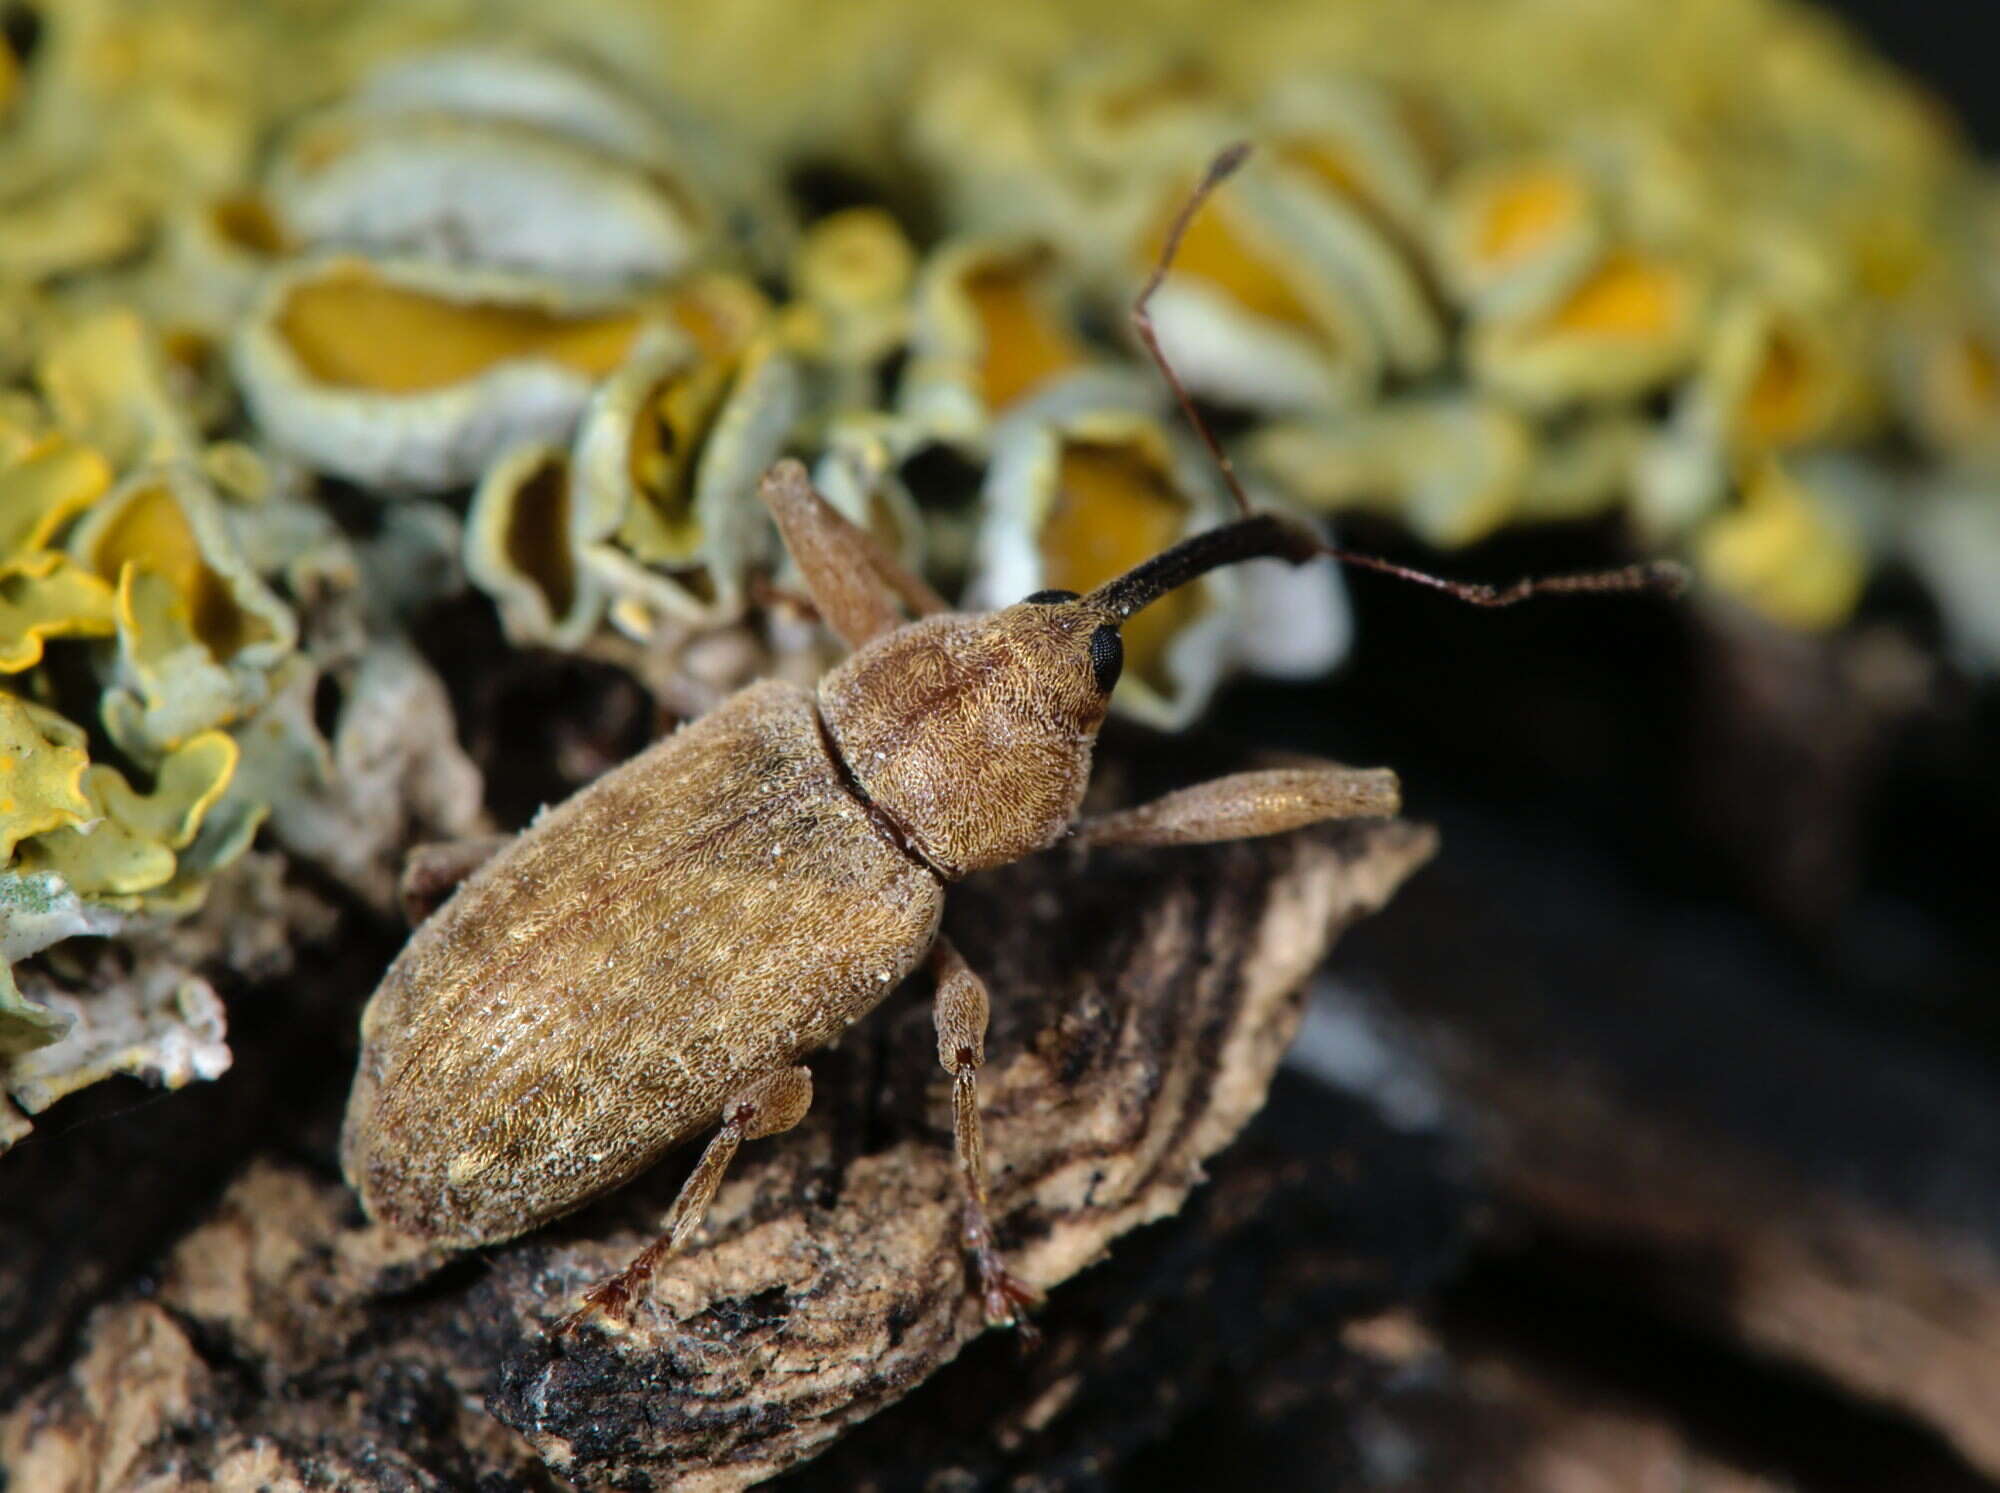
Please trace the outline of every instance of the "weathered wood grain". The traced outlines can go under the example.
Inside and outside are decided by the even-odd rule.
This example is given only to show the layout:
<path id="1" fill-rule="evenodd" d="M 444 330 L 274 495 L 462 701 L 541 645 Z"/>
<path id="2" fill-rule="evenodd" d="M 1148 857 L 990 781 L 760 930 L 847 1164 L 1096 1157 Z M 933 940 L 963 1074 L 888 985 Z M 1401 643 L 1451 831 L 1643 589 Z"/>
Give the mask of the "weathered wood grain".
<path id="1" fill-rule="evenodd" d="M 100 1307 L 73 1368 L 30 1393 L 0 1431 L 12 1492 L 108 1487 L 543 1487 L 550 1467 L 585 1486 L 735 1489 L 798 1463 L 945 1368 L 982 1331 L 957 1236 L 958 1192 L 926 1004 L 913 989 L 814 1064 L 821 1100 L 799 1131 L 749 1148 L 718 1200 L 701 1249 L 677 1261 L 629 1331 L 550 1341 L 545 1326 L 651 1236 L 691 1158 L 684 1157 L 567 1222 L 495 1251 L 450 1262 L 397 1256 L 330 1174 L 263 1161 L 242 1174 L 213 1212 L 175 1246 L 147 1290 Z M 947 928 L 993 987 L 995 1016 L 984 1089 L 1000 1233 L 1020 1274 L 1051 1288 L 1098 1260 L 1119 1236 L 1174 1211 L 1259 1106 L 1299 1017 L 1301 984 L 1340 927 L 1379 906 L 1432 851 L 1427 830 L 1389 823 L 1342 826 L 1233 846 L 1127 855 L 1054 853 L 967 885 L 947 913 Z"/>

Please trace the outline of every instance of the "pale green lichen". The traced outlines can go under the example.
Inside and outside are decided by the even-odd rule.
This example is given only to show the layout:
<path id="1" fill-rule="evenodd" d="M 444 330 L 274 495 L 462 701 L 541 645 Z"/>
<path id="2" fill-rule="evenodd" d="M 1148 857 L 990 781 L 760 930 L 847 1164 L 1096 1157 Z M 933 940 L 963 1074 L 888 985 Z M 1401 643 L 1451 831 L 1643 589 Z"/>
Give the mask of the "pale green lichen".
<path id="1" fill-rule="evenodd" d="M 166 885 L 173 877 L 179 862 L 175 853 L 192 843 L 205 815 L 227 786 L 240 754 L 234 739 L 218 730 L 196 736 L 161 759 L 151 793 L 135 793 L 123 774 L 109 765 L 93 764 L 83 774 L 82 787 L 93 811 L 84 824 L 53 829 L 32 839 L 17 858 L 25 871 L 53 870 L 81 895 L 109 898 L 130 897 Z"/>
<path id="2" fill-rule="evenodd" d="M 39 1113 L 65 1095 L 115 1074 L 129 1074 L 171 1089 L 222 1074 L 230 1064 L 223 1007 L 212 986 L 192 971 L 165 959 L 148 959 L 131 972 L 84 996 L 64 991 L 38 977 L 31 981 L 30 993 L 65 1020 L 65 1029 L 55 1041 L 15 1057 L 9 1065 L 5 1084 L 15 1103 L 30 1113 Z"/>
<path id="3" fill-rule="evenodd" d="M 0 1062 L 58 1041 L 68 1032 L 71 1022 L 65 1015 L 33 1002 L 18 989 L 11 968 L 0 968 Z"/>
<path id="4" fill-rule="evenodd" d="M 438 835 L 462 832 L 477 820 L 477 782 L 436 711 L 415 708 L 409 689 L 370 672 L 374 633 L 399 627 L 397 607 L 438 593 L 434 573 L 362 596 L 365 565 L 295 476 L 239 443 L 204 444 L 169 379 L 150 331 L 129 315 L 102 313 L 72 324 L 39 364 L 46 403 L 18 400 L 0 414 L 17 437 L 0 443 L 0 960 L 0 1147 L 25 1133 L 27 1113 L 109 1073 L 134 1073 L 170 1085 L 216 1075 L 228 1062 L 220 1003 L 186 957 L 253 947 L 266 966 L 271 939 L 227 928 L 176 942 L 164 931 L 196 914 L 284 797 L 279 837 L 387 901 L 412 797 L 449 800 L 435 818 Z M 343 754 L 322 738 L 311 708 L 313 685 L 331 667 L 358 673 L 341 725 L 367 717 L 366 745 Z M 453 533 L 394 548 L 376 571 L 411 564 L 448 573 Z M 124 946 L 117 960 L 43 959 L 50 947 L 77 936 L 116 937 Z M 299 619 L 280 594 L 312 602 L 315 660 L 299 657 Z M 408 776 L 426 761 L 449 787 L 382 779 L 380 763 Z M 56 667 L 56 649 L 82 650 L 88 668 Z M 95 712 L 99 738 L 65 713 L 81 704 Z M 409 742 L 383 741 L 406 724 Z"/>
<path id="5" fill-rule="evenodd" d="M 0 470 L 0 563 L 15 563 L 46 548 L 65 524 L 104 494 L 113 478 L 110 466 L 98 452 L 64 437 L 52 435 L 26 439 L 16 454 Z"/>
<path id="6" fill-rule="evenodd" d="M 222 449 L 189 461 L 136 468 L 108 491 L 100 480 L 82 501 L 40 499 L 9 512 L 16 552 L 0 558 L 0 623 L 14 618 L 0 721 L 0 900 L 8 968 L 0 999 L 0 1142 L 20 1134 L 30 1114 L 97 1077 L 128 1072 L 170 1085 L 213 1076 L 228 1064 L 220 1004 L 191 961 L 245 950 L 268 970 L 273 939 L 223 918 L 194 919 L 265 824 L 292 853 L 314 859 L 380 906 L 392 902 L 397 856 L 412 838 L 447 838 L 479 828 L 479 779 L 457 747 L 441 686 L 412 652 L 390 642 L 404 612 L 451 586 L 457 533 L 448 517 L 418 506 L 359 554 L 291 476 L 251 453 Z M 94 704 L 112 755 L 94 762 L 89 732 L 56 709 L 49 649 L 87 648 L 100 689 Z M 86 934 L 116 937 L 125 947 L 116 961 L 41 960 L 52 943 Z M 344 698 L 330 742 L 314 717 L 315 687 L 334 677 Z M 310 650 L 300 653 L 300 620 L 280 594 L 310 604 Z M 266 895 L 244 917 L 294 916 Z"/>
<path id="7" fill-rule="evenodd" d="M 105 725 L 122 749 L 145 762 L 198 732 L 240 719 L 262 702 L 268 671 L 293 649 L 297 633 L 293 616 L 245 561 L 224 519 L 221 502 L 198 472 L 186 466 L 140 472 L 82 518 L 68 546 L 80 563 L 117 587 L 115 610 L 118 669 L 104 708 Z"/>
<path id="8" fill-rule="evenodd" d="M 435 680 L 414 660 L 399 673 L 372 662 L 412 607 L 458 584 L 452 521 L 391 524 L 360 554 L 311 496 L 312 477 L 247 440 L 220 347 L 268 263 L 291 245 L 248 186 L 256 148 L 279 104 L 300 94 L 258 61 L 279 38 L 301 43 L 300 21 L 217 8 L 80 0 L 52 13 L 0 149 L 0 199 L 9 221 L 0 261 L 0 595 L 0 1149 L 27 1131 L 26 1112 L 114 1071 L 175 1085 L 226 1067 L 221 1006 L 198 970 L 211 961 L 272 967 L 299 927 L 321 925 L 302 900 L 234 875 L 281 793 L 287 800 L 275 838 L 387 901 L 402 836 L 463 833 L 478 817 L 477 779 L 455 743 Z M 330 743 L 312 711 L 314 685 L 337 677 L 343 697 Z M 63 941 L 95 936 L 119 944 L 103 958 Z M 157 62 L 135 76 L 125 65 L 137 55 Z"/>
<path id="9" fill-rule="evenodd" d="M 198 979 L 216 951 L 282 941 L 270 903 L 204 907 L 259 835 L 386 908 L 402 844 L 479 823 L 477 777 L 455 741 L 445 692 L 403 636 L 420 607 L 469 573 L 498 603 L 511 642 L 598 651 L 708 701 L 760 669 L 811 677 L 819 643 L 785 606 L 758 606 L 795 581 L 754 498 L 756 471 L 780 449 L 806 455 L 835 504 L 958 599 L 1010 600 L 995 554 L 1036 575 L 1081 575 L 1148 525 L 1159 541 L 1223 512 L 1178 462 L 1140 460 L 1106 423 L 1168 428 L 1167 397 L 1125 330 L 1131 300 L 1205 159 L 1218 144 L 1252 138 L 1259 149 L 1193 225 L 1153 311 L 1183 377 L 1238 415 L 1237 453 L 1261 503 L 1370 509 L 1439 547 L 1472 543 L 1521 523 L 1623 516 L 1636 547 L 1694 561 L 1712 596 L 1732 599 L 1787 627 L 1834 628 L 1850 615 L 1873 566 L 1895 555 L 1929 578 L 1962 655 L 1991 668 L 2000 633 L 1982 566 L 2000 552 L 2000 315 L 1985 269 L 1998 231 L 1992 185 L 1915 94 L 1851 45 L 1773 0 L 1717 0 L 1664 30 L 1646 0 L 1498 0 L 1455 8 L 1441 27 L 1379 0 L 1281 0 L 1215 26 L 1213 11 L 1173 0 L 1025 0 L 941 19 L 912 0 L 852 0 L 839 7 L 748 1 L 730 26 L 632 0 L 534 8 L 533 37 L 490 46 L 460 0 L 245 6 L 227 0 L 71 0 L 44 10 L 32 64 L 0 81 L 0 1089 L 31 1108 L 114 1070 L 173 1082 L 219 1070 L 220 1010 Z M 1133 682 L 1121 693 L 1176 723 L 1236 663 L 1262 668 L 1223 626 L 1251 615 L 1232 576 L 1134 642 Z M 805 154 L 883 188 L 884 207 L 836 213 L 807 228 L 796 248 L 776 186 Z M 317 482 L 334 475 L 396 500 L 351 540 L 318 501 Z M 1302 656 L 1324 664 L 1344 638 L 1323 570 Z M 114 970 L 51 944 L 91 933 L 119 940 Z M 465 525 L 412 491 L 480 489 Z M 961 472 L 957 494 L 917 474 L 933 453 Z M 505 189 L 461 196 L 467 162 Z M 0 1147 L 26 1122 L 0 1097 Z M 217 929 L 248 920 L 267 935 L 228 941 Z"/>
<path id="10" fill-rule="evenodd" d="M 117 912 L 85 902 L 58 872 L 48 871 L 24 873 L 0 871 L 0 1061 L 60 1040 L 72 1025 L 67 1015 L 32 1001 L 15 984 L 10 965 L 66 938 L 79 935 L 103 935 L 116 931 L 123 919 Z M 0 1149 L 7 1140 L 4 1103 L 0 1103 Z"/>
<path id="11" fill-rule="evenodd" d="M 0 865 L 12 857 L 20 840 L 85 822 L 92 814 L 92 805 L 83 788 L 83 778 L 89 764 L 82 730 L 54 712 L 5 691 L 0 691 Z"/>
<path id="12" fill-rule="evenodd" d="M 200 445 L 185 400 L 174 397 L 164 356 L 149 328 L 129 309 L 113 308 L 93 313 L 52 336 L 38 367 L 39 380 L 54 423 L 83 446 L 97 452 L 118 471 L 144 463 L 175 460 L 191 455 Z"/>
<path id="13" fill-rule="evenodd" d="M 33 554 L 0 568 L 0 674 L 17 674 L 40 663 L 48 639 L 69 636 L 110 636 L 115 630 L 114 597 L 109 585 L 56 553 Z"/>

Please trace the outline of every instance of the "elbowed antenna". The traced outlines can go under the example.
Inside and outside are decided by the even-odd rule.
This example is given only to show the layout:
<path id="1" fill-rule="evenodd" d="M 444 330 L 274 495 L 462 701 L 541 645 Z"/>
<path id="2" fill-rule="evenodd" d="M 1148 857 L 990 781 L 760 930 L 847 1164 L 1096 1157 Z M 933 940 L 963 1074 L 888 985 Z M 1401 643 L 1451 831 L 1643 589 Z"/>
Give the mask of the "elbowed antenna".
<path id="1" fill-rule="evenodd" d="M 1593 594 L 1648 591 L 1678 594 L 1687 584 L 1685 568 L 1671 561 L 1642 562 L 1614 570 L 1521 579 L 1503 586 L 1449 580 L 1371 555 L 1349 552 L 1328 544 L 1299 523 L 1268 512 L 1197 533 L 1097 588 L 1085 599 L 1124 620 L 1160 596 L 1212 570 L 1250 559 L 1272 558 L 1298 564 L 1324 556 L 1445 592 L 1463 602 L 1484 607 L 1506 607 L 1542 594 Z"/>
<path id="2" fill-rule="evenodd" d="M 1214 569 L 1251 558 L 1280 558 L 1296 564 L 1316 557 L 1325 545 L 1298 525 L 1274 514 L 1247 517 L 1191 536 L 1094 590 L 1085 600 L 1110 611 L 1122 621 L 1162 595 Z"/>
<path id="3" fill-rule="evenodd" d="M 1296 564 L 1322 556 L 1438 590 L 1469 604 L 1487 607 L 1509 606 L 1538 595 L 1595 594 L 1657 591 L 1670 596 L 1685 591 L 1689 577 L 1684 565 L 1666 560 L 1642 562 L 1611 570 L 1522 579 L 1502 586 L 1451 580 L 1374 556 L 1329 545 L 1299 524 L 1273 515 L 1256 515 L 1231 460 L 1160 346 L 1150 313 L 1151 299 L 1166 279 L 1186 231 L 1209 196 L 1246 162 L 1253 146 L 1241 140 L 1217 153 L 1170 225 L 1159 258 L 1131 309 L 1134 330 L 1171 390 L 1184 415 L 1213 458 L 1242 517 L 1233 523 L 1194 535 L 1100 587 L 1089 598 L 1124 619 L 1159 596 L 1219 566 L 1256 558 L 1280 558 Z"/>

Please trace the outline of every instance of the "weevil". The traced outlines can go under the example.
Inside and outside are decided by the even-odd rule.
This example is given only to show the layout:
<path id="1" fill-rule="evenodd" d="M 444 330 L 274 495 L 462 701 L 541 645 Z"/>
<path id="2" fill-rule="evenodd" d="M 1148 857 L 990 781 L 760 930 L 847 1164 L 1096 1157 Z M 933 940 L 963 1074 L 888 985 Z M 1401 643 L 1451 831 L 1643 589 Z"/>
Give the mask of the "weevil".
<path id="1" fill-rule="evenodd" d="M 1301 523 L 1250 510 L 1232 470 L 1155 344 L 1145 305 L 1193 211 L 1242 156 L 1223 155 L 1188 203 L 1134 315 L 1140 334 L 1220 464 L 1245 516 L 1191 537 L 1086 594 L 1048 590 L 991 613 L 959 614 L 815 492 L 798 461 L 776 464 L 760 489 L 822 619 L 853 651 L 811 688 L 760 681 L 574 794 L 512 840 L 429 857 L 418 874 L 457 889 L 418 927 L 364 1010 L 360 1061 L 340 1142 L 343 1168 L 372 1219 L 442 1246 L 472 1248 L 512 1239 L 629 1181 L 678 1145 L 715 1128 L 657 1240 L 557 1325 L 566 1331 L 596 1312 L 622 1319 L 666 1257 L 690 1243 L 740 1143 L 790 1129 L 808 1112 L 812 1080 L 800 1060 L 863 1018 L 921 964 L 934 975 L 938 1058 L 949 1079 L 967 1248 L 988 1322 L 1014 1324 L 1035 1293 L 1007 1271 L 991 1227 L 977 1085 L 989 1009 L 986 986 L 939 929 L 948 888 L 962 877 L 1026 857 L 1067 837 L 1086 846 L 1171 846 L 1268 835 L 1331 819 L 1396 813 L 1400 789 L 1391 771 L 1323 764 L 1241 773 L 1184 789 L 1137 808 L 1078 820 L 1096 737 L 1122 669 L 1121 627 L 1147 604 L 1215 568 L 1265 556 L 1300 563 L 1325 554 L 1401 570 L 1333 549 Z M 1635 589 L 1658 578 L 1637 570 L 1523 583 L 1503 592 L 1403 572 L 1486 605 L 1543 591 Z"/>

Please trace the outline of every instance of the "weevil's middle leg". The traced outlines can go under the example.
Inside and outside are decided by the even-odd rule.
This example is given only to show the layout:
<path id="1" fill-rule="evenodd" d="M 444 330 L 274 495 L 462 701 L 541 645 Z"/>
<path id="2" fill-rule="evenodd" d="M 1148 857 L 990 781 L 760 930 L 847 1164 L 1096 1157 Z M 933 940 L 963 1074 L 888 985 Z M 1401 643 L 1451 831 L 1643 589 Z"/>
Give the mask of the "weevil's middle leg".
<path id="1" fill-rule="evenodd" d="M 1271 835 L 1327 820 L 1392 816 L 1400 810 L 1400 788 L 1394 773 L 1386 769 L 1357 769 L 1328 763 L 1233 774 L 1172 792 L 1143 805 L 1078 822 L 1071 842 L 1083 846 L 1150 846 L 1213 843 Z"/>
<path id="2" fill-rule="evenodd" d="M 940 1063 L 953 1078 L 953 1115 L 955 1146 L 965 1189 L 963 1240 L 978 1270 L 980 1294 L 989 1326 L 1017 1325 L 1029 1332 L 1020 1312 L 1040 1301 L 1039 1293 L 1007 1271 L 995 1240 L 988 1212 L 988 1186 L 977 1091 L 977 1071 L 983 1063 L 990 1004 L 985 986 L 950 941 L 940 934 L 933 946 L 929 962 L 937 984 L 934 1013 Z"/>
<path id="3" fill-rule="evenodd" d="M 665 1233 L 641 1253 L 624 1270 L 590 1290 L 579 1307 L 555 1325 L 557 1336 L 571 1332 L 596 1311 L 620 1322 L 628 1320 L 632 1306 L 664 1260 L 685 1248 L 697 1231 L 741 1142 L 784 1132 L 797 1124 L 809 1110 L 812 1092 L 810 1071 L 802 1066 L 780 1070 L 750 1084 L 724 1106 L 722 1124 L 678 1194 Z"/>

